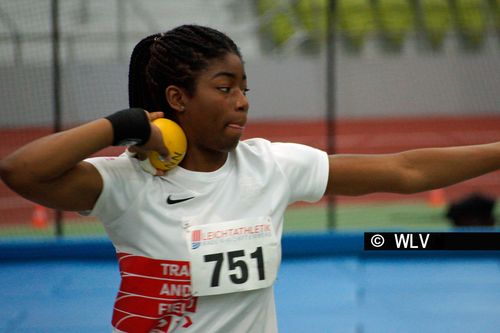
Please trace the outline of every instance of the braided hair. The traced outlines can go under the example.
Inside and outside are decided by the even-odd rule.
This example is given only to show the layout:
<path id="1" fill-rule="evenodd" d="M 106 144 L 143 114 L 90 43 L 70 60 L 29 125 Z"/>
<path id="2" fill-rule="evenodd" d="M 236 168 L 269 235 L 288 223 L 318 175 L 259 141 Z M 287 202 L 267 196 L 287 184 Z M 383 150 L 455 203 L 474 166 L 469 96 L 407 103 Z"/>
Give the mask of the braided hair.
<path id="1" fill-rule="evenodd" d="M 235 43 L 225 34 L 214 29 L 196 25 L 182 25 L 165 33 L 151 35 L 140 41 L 135 47 L 131 56 L 129 71 L 129 107 L 139 107 L 149 111 L 163 111 L 167 118 L 175 119 L 175 113 L 167 101 L 165 95 L 165 90 L 168 86 L 173 85 L 184 88 L 189 95 L 194 96 L 197 77 L 200 71 L 207 68 L 210 60 L 219 58 L 229 53 L 235 54 L 242 58 L 239 50 Z"/>

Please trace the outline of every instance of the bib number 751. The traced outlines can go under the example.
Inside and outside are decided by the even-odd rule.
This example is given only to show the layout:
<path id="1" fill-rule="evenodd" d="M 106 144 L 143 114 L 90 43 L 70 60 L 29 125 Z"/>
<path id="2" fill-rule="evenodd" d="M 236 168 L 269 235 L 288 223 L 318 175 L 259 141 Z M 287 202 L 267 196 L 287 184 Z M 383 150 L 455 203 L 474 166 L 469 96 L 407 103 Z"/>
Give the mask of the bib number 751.
<path id="1" fill-rule="evenodd" d="M 190 256 L 191 287 L 193 296 L 205 296 L 247 291 L 271 287 L 276 278 L 280 260 L 280 245 L 275 233 L 271 218 L 267 216 L 263 216 L 215 223 L 201 224 L 186 227 L 186 243 Z"/>
<path id="2" fill-rule="evenodd" d="M 265 280 L 265 276 L 264 261 L 262 247 L 259 246 L 254 252 L 250 253 L 250 258 L 248 258 L 244 250 L 237 250 L 233 251 L 216 253 L 204 255 L 204 262 L 215 262 L 211 278 L 210 287 L 218 287 L 220 283 L 220 279 L 222 267 L 226 257 L 227 258 L 228 272 L 230 281 L 235 284 L 242 284 L 248 281 L 249 277 L 249 264 L 255 264 L 257 269 L 258 280 Z"/>

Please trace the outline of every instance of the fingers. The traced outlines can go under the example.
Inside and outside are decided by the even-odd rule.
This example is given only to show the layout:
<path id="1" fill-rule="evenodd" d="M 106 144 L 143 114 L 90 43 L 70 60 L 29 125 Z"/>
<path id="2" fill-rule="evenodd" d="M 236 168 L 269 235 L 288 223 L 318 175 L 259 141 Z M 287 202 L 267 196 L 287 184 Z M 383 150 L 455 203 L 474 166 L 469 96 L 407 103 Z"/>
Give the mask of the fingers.
<path id="1" fill-rule="evenodd" d="M 166 163 L 170 160 L 170 153 L 167 147 L 166 148 L 164 143 L 163 136 L 163 135 L 160 128 L 154 124 L 151 124 L 152 128 L 150 140 L 151 142 L 146 143 L 147 148 L 155 151 L 159 153 L 159 154 Z"/>
<path id="2" fill-rule="evenodd" d="M 164 113 L 161 111 L 155 111 L 153 112 L 149 112 L 148 115 L 150 121 L 153 121 L 160 118 L 164 118 Z"/>
<path id="3" fill-rule="evenodd" d="M 133 145 L 135 146 L 130 146 L 126 149 L 131 153 L 135 155 L 132 157 L 134 157 L 142 161 L 146 159 L 148 155 L 148 152 L 139 146 Z"/>
<path id="4" fill-rule="evenodd" d="M 166 171 L 160 170 L 155 168 L 151 163 L 149 159 L 143 159 L 145 160 L 140 160 L 139 163 L 140 167 L 146 172 L 152 175 L 157 176 L 164 176 L 166 173 Z"/>
<path id="5" fill-rule="evenodd" d="M 132 154 L 134 158 L 138 159 L 143 170 L 153 175 L 158 176 L 164 176 L 167 172 L 154 168 L 149 161 L 149 152 L 152 150 L 156 151 L 159 153 L 161 161 L 165 162 L 169 162 L 171 158 L 168 149 L 164 146 L 161 131 L 155 124 L 151 124 L 151 128 L 152 130 L 150 138 L 146 144 L 141 146 L 136 145 L 128 147 L 128 151 Z M 164 118 L 164 113 L 162 111 L 158 111 L 148 112 L 146 110 L 150 122 L 160 118 Z"/>
<path id="6" fill-rule="evenodd" d="M 159 153 L 159 159 L 164 163 L 170 163 L 171 161 L 171 155 L 167 148 L 166 149 L 163 145 L 161 148 L 156 151 Z"/>
<path id="7" fill-rule="evenodd" d="M 163 176 L 167 173 L 165 171 L 156 169 L 156 174 L 154 175 L 159 176 Z"/>

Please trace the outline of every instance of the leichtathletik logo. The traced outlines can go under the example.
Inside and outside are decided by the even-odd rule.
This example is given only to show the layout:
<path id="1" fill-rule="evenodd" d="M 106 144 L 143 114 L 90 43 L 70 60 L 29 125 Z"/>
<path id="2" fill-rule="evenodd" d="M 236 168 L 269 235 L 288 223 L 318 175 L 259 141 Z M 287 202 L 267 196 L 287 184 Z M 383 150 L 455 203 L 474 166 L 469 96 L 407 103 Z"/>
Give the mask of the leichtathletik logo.
<path id="1" fill-rule="evenodd" d="M 196 249 L 200 247 L 201 243 L 201 230 L 195 230 L 193 231 L 192 232 L 191 238 L 192 242 L 192 249 Z"/>

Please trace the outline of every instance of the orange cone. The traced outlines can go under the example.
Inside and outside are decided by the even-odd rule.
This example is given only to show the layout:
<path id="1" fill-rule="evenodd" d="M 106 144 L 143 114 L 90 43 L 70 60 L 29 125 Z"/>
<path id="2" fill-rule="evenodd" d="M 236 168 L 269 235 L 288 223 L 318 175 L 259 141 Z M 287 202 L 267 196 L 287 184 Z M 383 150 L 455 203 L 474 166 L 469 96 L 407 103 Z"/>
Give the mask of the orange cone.
<path id="1" fill-rule="evenodd" d="M 47 208 L 41 205 L 35 205 L 35 207 L 32 215 L 32 219 L 31 223 L 33 227 L 38 229 L 45 228 L 48 226 L 48 213 Z"/>
<path id="2" fill-rule="evenodd" d="M 442 207 L 446 205 L 446 199 L 445 190 L 441 189 L 430 190 L 429 195 L 428 202 L 430 206 L 435 207 Z"/>

